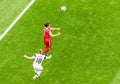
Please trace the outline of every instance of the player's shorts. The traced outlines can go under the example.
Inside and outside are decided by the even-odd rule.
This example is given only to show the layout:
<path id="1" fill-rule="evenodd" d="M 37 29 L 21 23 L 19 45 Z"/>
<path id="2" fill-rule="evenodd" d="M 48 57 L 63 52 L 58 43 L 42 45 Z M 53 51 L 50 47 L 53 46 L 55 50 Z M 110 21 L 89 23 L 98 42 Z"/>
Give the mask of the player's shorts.
<path id="1" fill-rule="evenodd" d="M 41 66 L 33 66 L 34 68 L 35 73 L 39 76 L 41 71 L 43 70 L 43 67 Z"/>

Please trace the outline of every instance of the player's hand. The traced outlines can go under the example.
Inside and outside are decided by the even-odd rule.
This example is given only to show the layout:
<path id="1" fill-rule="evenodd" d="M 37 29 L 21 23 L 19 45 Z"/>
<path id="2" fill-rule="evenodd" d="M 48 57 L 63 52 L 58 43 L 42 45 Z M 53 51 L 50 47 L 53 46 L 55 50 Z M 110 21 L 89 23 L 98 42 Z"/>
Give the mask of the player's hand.
<path id="1" fill-rule="evenodd" d="M 58 32 L 58 36 L 62 35 L 60 34 L 62 33 Z"/>
<path id="2" fill-rule="evenodd" d="M 52 57 L 52 55 L 50 55 L 49 58 L 50 60 Z"/>
<path id="3" fill-rule="evenodd" d="M 28 55 L 24 55 L 25 59 L 27 56 Z"/>
<path id="4" fill-rule="evenodd" d="M 60 30 L 60 28 L 57 28 L 57 30 Z"/>

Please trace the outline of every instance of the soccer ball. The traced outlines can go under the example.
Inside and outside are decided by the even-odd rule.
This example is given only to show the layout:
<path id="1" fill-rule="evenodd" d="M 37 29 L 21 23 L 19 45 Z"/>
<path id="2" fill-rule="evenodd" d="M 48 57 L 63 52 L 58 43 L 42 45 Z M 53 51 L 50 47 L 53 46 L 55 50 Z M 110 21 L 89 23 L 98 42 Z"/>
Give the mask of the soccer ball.
<path id="1" fill-rule="evenodd" d="M 66 9 L 66 6 L 62 6 L 61 9 L 62 11 L 66 11 L 67 7 Z"/>

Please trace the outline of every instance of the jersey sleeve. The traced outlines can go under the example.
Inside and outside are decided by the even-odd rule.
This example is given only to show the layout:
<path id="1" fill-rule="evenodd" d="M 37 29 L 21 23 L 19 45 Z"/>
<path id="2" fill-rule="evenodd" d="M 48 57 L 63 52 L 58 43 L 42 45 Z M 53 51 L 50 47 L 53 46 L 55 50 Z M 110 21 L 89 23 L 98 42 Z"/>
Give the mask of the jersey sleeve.
<path id="1" fill-rule="evenodd" d="M 46 57 L 48 57 L 48 54 L 46 54 L 48 53 L 44 54 L 44 59 L 45 61 Z"/>
<path id="2" fill-rule="evenodd" d="M 35 59 L 36 58 L 36 54 L 31 57 Z"/>
<path id="3" fill-rule="evenodd" d="M 45 61 L 46 57 L 44 54 L 44 57 L 43 55 Z"/>

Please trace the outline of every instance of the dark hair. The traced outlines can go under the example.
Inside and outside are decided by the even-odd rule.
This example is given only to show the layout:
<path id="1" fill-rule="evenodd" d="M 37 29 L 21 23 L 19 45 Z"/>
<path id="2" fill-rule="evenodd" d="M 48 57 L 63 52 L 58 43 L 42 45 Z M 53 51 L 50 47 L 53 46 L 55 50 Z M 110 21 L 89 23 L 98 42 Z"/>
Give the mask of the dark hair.
<path id="1" fill-rule="evenodd" d="M 46 27 L 47 27 L 51 24 L 48 22 L 43 25 Z"/>

